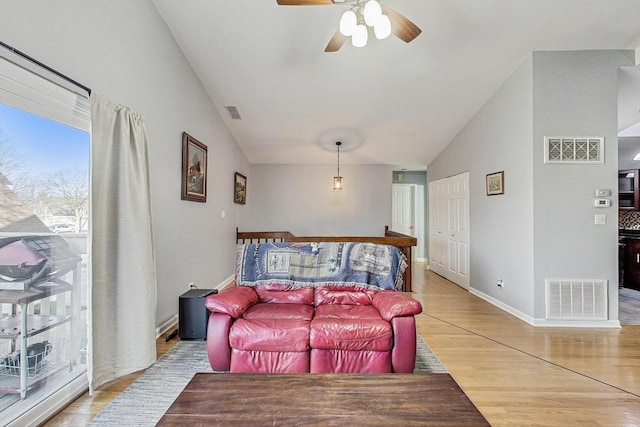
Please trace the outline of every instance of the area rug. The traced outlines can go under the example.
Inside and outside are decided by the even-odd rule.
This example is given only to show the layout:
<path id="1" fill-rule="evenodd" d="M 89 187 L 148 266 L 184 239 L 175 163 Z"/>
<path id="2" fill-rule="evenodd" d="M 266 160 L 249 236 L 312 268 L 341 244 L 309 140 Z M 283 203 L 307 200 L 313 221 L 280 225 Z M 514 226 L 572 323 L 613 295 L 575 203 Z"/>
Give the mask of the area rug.
<path id="1" fill-rule="evenodd" d="M 212 372 L 208 360 L 205 341 L 180 341 L 150 367 L 134 382 L 115 399 L 88 424 L 92 426 L 125 426 L 129 425 L 144 426 L 155 426 L 159 420 L 195 374 L 199 372 Z M 446 369 L 424 341 L 418 335 L 416 362 L 414 372 L 427 373 L 447 373 Z"/>

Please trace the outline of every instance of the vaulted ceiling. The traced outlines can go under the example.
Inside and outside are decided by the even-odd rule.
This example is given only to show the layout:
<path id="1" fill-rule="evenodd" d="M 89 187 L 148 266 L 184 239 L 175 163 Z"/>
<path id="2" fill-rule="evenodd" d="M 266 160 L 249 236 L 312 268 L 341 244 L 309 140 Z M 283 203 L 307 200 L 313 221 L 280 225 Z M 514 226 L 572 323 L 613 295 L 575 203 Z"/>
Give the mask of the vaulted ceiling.
<path id="1" fill-rule="evenodd" d="M 403 14 L 423 30 L 409 45 L 394 36 L 381 41 L 371 37 L 367 47 L 356 48 L 347 43 L 336 53 L 325 53 L 324 48 L 336 30 L 345 5 L 311 6 L 280 6 L 273 0 L 152 0 L 222 116 L 231 132 L 251 163 L 331 164 L 335 162 L 336 141 L 342 141 L 341 162 L 348 164 L 381 164 L 423 170 L 474 115 L 533 50 L 637 49 L 640 44 L 640 0 L 380 0 L 386 5 Z M 234 121 L 225 106 L 235 106 L 242 118 Z"/>

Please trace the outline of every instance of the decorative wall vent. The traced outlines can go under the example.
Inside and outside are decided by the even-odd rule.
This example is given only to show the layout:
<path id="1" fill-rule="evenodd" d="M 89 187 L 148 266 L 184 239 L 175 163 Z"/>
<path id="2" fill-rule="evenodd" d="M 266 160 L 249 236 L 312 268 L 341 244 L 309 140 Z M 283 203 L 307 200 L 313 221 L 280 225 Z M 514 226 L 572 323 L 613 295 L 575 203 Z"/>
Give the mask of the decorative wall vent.
<path id="1" fill-rule="evenodd" d="M 555 279 L 554 279 L 545 279 L 546 291 L 546 319 L 551 320 L 607 320 L 608 303 L 607 284 L 606 280 Z"/>
<path id="2" fill-rule="evenodd" d="M 544 163 L 571 164 L 604 164 L 604 137 L 545 137 L 544 142 Z"/>

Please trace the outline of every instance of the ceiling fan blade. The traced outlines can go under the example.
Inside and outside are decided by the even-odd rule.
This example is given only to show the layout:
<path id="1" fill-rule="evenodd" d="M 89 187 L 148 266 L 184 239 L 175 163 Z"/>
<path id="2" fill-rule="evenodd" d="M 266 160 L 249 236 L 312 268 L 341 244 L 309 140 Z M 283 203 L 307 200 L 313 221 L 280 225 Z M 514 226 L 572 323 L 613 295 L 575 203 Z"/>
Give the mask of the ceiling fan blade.
<path id="1" fill-rule="evenodd" d="M 325 49 L 325 52 L 335 52 L 339 50 L 343 45 L 347 39 L 347 37 L 341 34 L 342 33 L 338 30 L 333 36 L 327 45 Z"/>
<path id="2" fill-rule="evenodd" d="M 392 33 L 399 38 L 407 43 L 411 42 L 414 39 L 421 33 L 421 29 L 419 28 L 412 22 L 401 14 L 389 7 L 384 5 L 381 5 L 383 12 L 390 18 Z"/>
<path id="3" fill-rule="evenodd" d="M 332 0 L 277 0 L 278 5 L 330 5 L 334 4 Z"/>

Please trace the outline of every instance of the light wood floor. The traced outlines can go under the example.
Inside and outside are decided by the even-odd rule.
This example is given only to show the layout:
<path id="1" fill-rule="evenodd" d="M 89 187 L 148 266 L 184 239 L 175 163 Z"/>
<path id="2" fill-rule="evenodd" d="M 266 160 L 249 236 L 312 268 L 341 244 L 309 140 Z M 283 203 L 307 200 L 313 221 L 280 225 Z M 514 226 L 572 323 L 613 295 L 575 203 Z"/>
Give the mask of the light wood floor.
<path id="1" fill-rule="evenodd" d="M 425 269 L 422 264 L 415 264 L 413 271 L 413 295 L 422 302 L 425 311 L 417 317 L 418 331 L 480 411 L 493 426 L 640 426 L 640 326 L 625 326 L 619 329 L 534 328 Z M 136 378 L 132 375 L 104 386 L 92 398 L 86 394 L 48 422 L 47 426 L 84 425 Z M 167 343 L 162 336 L 158 341 L 158 354 L 166 352 L 176 341 Z"/>

